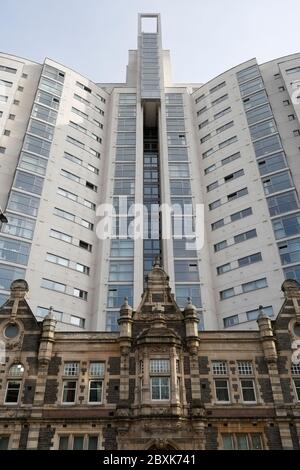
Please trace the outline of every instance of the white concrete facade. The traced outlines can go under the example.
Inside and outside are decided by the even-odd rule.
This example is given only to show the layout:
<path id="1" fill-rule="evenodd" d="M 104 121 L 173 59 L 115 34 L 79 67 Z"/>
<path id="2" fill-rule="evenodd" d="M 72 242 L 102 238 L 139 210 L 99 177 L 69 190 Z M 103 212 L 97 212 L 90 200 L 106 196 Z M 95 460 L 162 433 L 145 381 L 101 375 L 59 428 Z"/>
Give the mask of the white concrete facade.
<path id="1" fill-rule="evenodd" d="M 39 319 L 53 306 L 61 329 L 103 330 L 115 328 L 122 296 L 127 295 L 136 309 L 143 289 L 145 246 L 141 240 L 114 243 L 110 240 L 100 241 L 96 233 L 98 204 L 113 202 L 119 194 L 129 195 L 136 204 L 145 202 L 147 184 L 151 193 L 163 203 L 203 203 L 205 208 L 205 245 L 198 253 L 187 253 L 171 240 L 160 240 L 156 246 L 180 305 L 189 294 L 199 310 L 201 329 L 256 329 L 257 306 L 263 305 L 269 314 L 277 314 L 283 299 L 279 288 L 285 277 L 300 278 L 300 209 L 298 197 L 300 182 L 299 150 L 300 146 L 300 112 L 295 93 L 297 82 L 300 78 L 300 53 L 277 59 L 261 65 L 252 59 L 227 71 L 205 84 L 172 84 L 169 51 L 162 50 L 159 15 L 139 16 L 138 51 L 130 51 L 126 84 L 96 84 L 72 70 L 49 59 L 39 64 L 7 54 L 0 54 L 0 205 L 8 219 L 8 224 L 2 224 L 0 236 L 0 300 L 5 301 L 11 280 L 25 276 L 30 288 L 27 300 Z M 145 135 L 149 130 L 157 134 L 157 146 L 151 157 L 158 162 L 159 171 L 147 167 L 150 154 L 145 145 Z M 156 32 L 143 31 L 142 22 L 148 16 L 158 22 Z"/>

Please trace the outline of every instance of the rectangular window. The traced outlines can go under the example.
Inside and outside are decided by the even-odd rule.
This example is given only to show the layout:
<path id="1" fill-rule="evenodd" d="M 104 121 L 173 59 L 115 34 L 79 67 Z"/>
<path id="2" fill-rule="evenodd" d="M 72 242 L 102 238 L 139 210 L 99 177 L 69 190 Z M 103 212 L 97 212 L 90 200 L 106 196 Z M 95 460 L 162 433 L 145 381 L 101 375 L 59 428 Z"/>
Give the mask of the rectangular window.
<path id="1" fill-rule="evenodd" d="M 92 251 L 92 245 L 82 240 L 79 240 L 79 247 L 84 249 L 90 252 Z"/>
<path id="2" fill-rule="evenodd" d="M 251 206 L 250 208 L 245 208 L 247 209 L 242 210 L 230 215 L 231 222 L 233 222 L 244 218 L 249 216 L 253 214 Z"/>
<path id="3" fill-rule="evenodd" d="M 250 80 L 260 75 L 260 73 L 259 69 L 257 65 L 252 65 L 242 70 L 237 73 L 237 77 L 238 83 L 242 83 L 246 81 Z"/>
<path id="4" fill-rule="evenodd" d="M 17 69 L 2 65 L 0 65 L 0 71 L 6 72 L 9 73 L 16 74 L 17 70 Z"/>
<path id="5" fill-rule="evenodd" d="M 20 168 L 24 169 L 30 172 L 36 173 L 43 176 L 45 175 L 47 166 L 47 160 L 44 158 L 39 157 L 25 152 L 22 152 L 20 157 L 19 164 L 18 164 Z"/>
<path id="6" fill-rule="evenodd" d="M 277 128 L 274 119 L 266 121 L 256 124 L 255 124 L 249 127 L 250 134 L 253 141 L 277 132 Z"/>
<path id="7" fill-rule="evenodd" d="M 251 361 L 238 361 L 238 373 L 241 375 L 252 375 L 253 373 L 253 366 Z"/>
<path id="8" fill-rule="evenodd" d="M 41 287 L 59 292 L 64 293 L 65 293 L 66 289 L 66 285 L 61 283 L 56 282 L 48 279 L 43 278 L 42 280 Z"/>
<path id="9" fill-rule="evenodd" d="M 297 213 L 292 215 L 279 218 L 272 221 L 273 228 L 276 240 L 277 239 L 288 237 L 295 235 L 300 234 L 300 213 Z"/>
<path id="10" fill-rule="evenodd" d="M 191 195 L 191 185 L 190 181 L 175 180 L 171 180 L 173 181 L 170 181 L 170 191 L 171 195 L 179 195 L 177 196 Z"/>
<path id="11" fill-rule="evenodd" d="M 228 107 L 219 112 L 215 114 L 214 113 L 214 118 L 215 120 L 218 119 L 227 114 L 230 112 L 231 112 L 231 107 Z"/>
<path id="12" fill-rule="evenodd" d="M 188 297 L 192 298 L 192 303 L 198 308 L 202 307 L 201 297 L 200 286 L 198 285 L 189 285 L 191 286 L 181 285 L 177 284 L 175 287 L 176 295 L 176 300 L 178 304 L 182 309 L 186 306 Z"/>
<path id="13" fill-rule="evenodd" d="M 70 324 L 71 324 L 78 327 L 83 328 L 85 327 L 85 319 L 81 318 L 77 316 L 71 315 L 70 318 Z"/>
<path id="14" fill-rule="evenodd" d="M 170 373 L 170 360 L 168 359 L 154 359 L 150 360 L 150 373 L 158 374 L 163 373 Z"/>
<path id="15" fill-rule="evenodd" d="M 63 381 L 63 386 L 62 403 L 75 403 L 76 398 L 77 382 L 75 381 L 71 381 L 67 380 L 69 381 Z"/>
<path id="16" fill-rule="evenodd" d="M 213 230 L 215 230 L 223 226 L 224 226 L 224 219 L 221 219 L 211 224 L 212 231 Z"/>
<path id="17" fill-rule="evenodd" d="M 239 324 L 239 319 L 238 315 L 232 315 L 234 316 L 227 317 L 223 319 L 224 328 L 232 327 L 233 326 L 237 324 Z"/>
<path id="18" fill-rule="evenodd" d="M 77 201 L 78 200 L 78 196 L 75 194 L 62 188 L 58 188 L 57 193 L 58 194 L 73 201 Z"/>
<path id="19" fill-rule="evenodd" d="M 134 253 L 134 241 L 132 240 L 122 240 L 116 239 L 118 240 L 111 240 L 111 256 L 114 257 L 133 257 Z"/>
<path id="20" fill-rule="evenodd" d="M 24 141 L 23 150 L 37 154 L 45 157 L 48 158 L 50 153 L 51 143 L 36 137 L 27 134 Z"/>
<path id="21" fill-rule="evenodd" d="M 285 71 L 287 75 L 293 74 L 295 73 L 299 73 L 300 71 L 300 66 L 298 66 L 288 69 Z"/>
<path id="22" fill-rule="evenodd" d="M 73 222 L 75 221 L 75 215 L 63 210 L 62 210 L 58 208 L 54 208 L 54 215 L 55 215 Z"/>
<path id="23" fill-rule="evenodd" d="M 228 202 L 232 201 L 233 200 L 248 194 L 248 189 L 246 188 L 244 188 L 228 195 L 227 198 Z"/>
<path id="24" fill-rule="evenodd" d="M 209 91 L 211 94 L 226 86 L 226 82 L 224 81 L 220 83 L 210 89 Z"/>
<path id="25" fill-rule="evenodd" d="M 217 274 L 220 275 L 225 273 L 231 270 L 232 269 L 231 264 L 232 263 L 227 263 L 223 265 L 217 267 Z"/>
<path id="26" fill-rule="evenodd" d="M 175 281 L 178 282 L 195 282 L 199 281 L 199 274 L 198 265 L 197 261 L 187 260 L 177 260 L 174 262 L 175 274 Z"/>
<path id="27" fill-rule="evenodd" d="M 202 122 L 198 125 L 199 130 L 205 127 L 209 124 L 209 120 L 208 119 Z"/>
<path id="28" fill-rule="evenodd" d="M 115 180 L 114 189 L 114 195 L 134 195 L 135 191 L 135 181 L 133 180 Z"/>
<path id="29" fill-rule="evenodd" d="M 39 199 L 32 196 L 27 195 L 19 193 L 12 191 L 10 197 L 8 205 L 8 209 L 18 212 L 19 212 L 36 217 L 37 215 L 39 204 Z"/>
<path id="30" fill-rule="evenodd" d="M 214 189 L 218 187 L 219 186 L 218 181 L 214 181 L 213 183 L 209 184 L 206 188 L 207 192 L 209 192 Z"/>
<path id="31" fill-rule="evenodd" d="M 227 123 L 216 129 L 216 134 L 217 134 L 221 133 L 234 126 L 234 121 L 231 121 Z"/>
<path id="32" fill-rule="evenodd" d="M 37 93 L 36 100 L 37 102 L 56 110 L 59 108 L 60 100 L 59 98 L 48 93 L 40 90 L 38 90 Z"/>
<path id="33" fill-rule="evenodd" d="M 64 177 L 74 181 L 78 183 L 80 182 L 80 177 L 70 172 L 63 169 L 61 169 L 61 175 L 64 176 Z"/>
<path id="34" fill-rule="evenodd" d="M 214 106 L 226 100 L 227 98 L 228 100 L 228 94 L 225 94 L 220 97 L 211 102 L 212 106 Z"/>
<path id="35" fill-rule="evenodd" d="M 102 403 L 102 399 L 103 381 L 101 380 L 90 380 L 89 385 L 89 397 L 88 402 L 91 403 L 97 404 Z"/>
<path id="36" fill-rule="evenodd" d="M 231 181 L 240 177 L 244 175 L 244 170 L 242 169 L 240 170 L 239 170 L 235 172 L 225 176 L 224 179 L 224 181 L 225 183 Z"/>
<path id="37" fill-rule="evenodd" d="M 290 175 L 291 174 L 287 171 L 280 173 L 269 177 L 262 180 L 264 191 L 266 195 L 269 195 L 275 192 L 283 191 L 284 190 L 292 187 L 293 185 Z"/>
<path id="38" fill-rule="evenodd" d="M 29 256 L 31 244 L 7 238 L 0 236 L 0 259 L 4 261 L 25 265 L 27 265 Z"/>
<path id="39" fill-rule="evenodd" d="M 295 191 L 291 191 L 286 193 L 275 196 L 268 198 L 267 199 L 269 210 L 271 216 L 278 215 L 282 213 L 288 212 L 299 208 L 298 198 L 296 193 Z"/>
<path id="40" fill-rule="evenodd" d="M 256 156 L 258 158 L 265 155 L 276 152 L 282 149 L 281 141 L 279 136 L 277 135 L 273 135 L 253 143 Z"/>
<path id="41" fill-rule="evenodd" d="M 109 280 L 112 281 L 133 281 L 133 262 L 117 261 L 111 261 L 110 263 L 109 274 Z"/>
<path id="42" fill-rule="evenodd" d="M 294 381 L 295 389 L 296 393 L 296 397 L 299 402 L 300 400 L 300 379 L 293 379 Z"/>
<path id="43" fill-rule="evenodd" d="M 268 103 L 268 98 L 266 92 L 263 90 L 248 97 L 244 99 L 243 100 L 245 110 L 251 109 L 255 107 L 259 106 L 265 103 Z"/>
<path id="44" fill-rule="evenodd" d="M 226 403 L 230 402 L 229 393 L 228 380 L 224 379 L 215 379 L 215 386 L 216 398 L 217 402 L 222 402 Z"/>
<path id="45" fill-rule="evenodd" d="M 44 319 L 49 313 L 49 308 L 38 306 L 36 311 L 36 315 Z M 55 310 L 52 310 L 52 313 L 56 321 L 62 321 L 63 316 L 63 312 Z"/>
<path id="46" fill-rule="evenodd" d="M 225 141 L 221 142 L 218 147 L 220 148 L 218 149 L 221 149 L 234 143 L 238 141 L 237 136 L 234 136 L 230 138 Z"/>
<path id="47" fill-rule="evenodd" d="M 238 153 L 234 153 L 234 154 L 227 157 L 221 160 L 221 164 L 224 165 L 225 165 L 241 157 L 241 156 L 240 152 L 236 152 Z"/>
<path id="48" fill-rule="evenodd" d="M 286 163 L 285 156 L 283 152 L 282 152 L 275 154 L 263 159 L 258 160 L 258 167 L 261 175 L 263 175 L 277 171 L 281 169 L 286 168 Z"/>
<path id="49" fill-rule="evenodd" d="M 238 259 L 238 266 L 240 267 L 244 267 L 257 262 L 262 261 L 262 257 L 260 252 L 258 253 L 257 253 L 250 255 Z"/>
<path id="50" fill-rule="evenodd" d="M 211 138 L 211 134 L 210 133 L 206 135 L 200 139 L 201 144 L 202 143 L 205 143 L 207 141 Z"/>
<path id="51" fill-rule="evenodd" d="M 44 139 L 51 141 L 53 140 L 54 131 L 54 127 L 50 125 L 34 119 L 31 119 L 28 128 L 28 133 L 36 135 Z"/>
<path id="52" fill-rule="evenodd" d="M 35 227 L 35 221 L 22 216 L 18 216 L 13 214 L 7 214 L 8 218 L 8 223 L 2 224 L 1 228 L 1 232 L 15 236 L 32 240 Z"/>
<path id="53" fill-rule="evenodd" d="M 134 132 L 118 132 L 117 135 L 116 145 L 123 146 L 135 146 L 136 142 L 136 133 Z"/>
<path id="54" fill-rule="evenodd" d="M 266 278 L 261 278 L 263 279 L 260 279 L 242 284 L 242 289 L 243 293 L 251 292 L 251 291 L 260 289 L 268 287 L 267 280 Z"/>
<path id="55" fill-rule="evenodd" d="M 242 379 L 241 381 L 240 379 L 241 388 L 242 392 L 243 402 L 248 403 L 255 403 L 256 401 L 256 396 L 255 392 L 254 381 L 251 379 Z"/>
<path id="56" fill-rule="evenodd" d="M 55 230 L 53 229 L 51 229 L 50 232 L 50 237 L 55 238 L 68 243 L 72 243 L 72 236 L 69 235 Z"/>
<path id="57" fill-rule="evenodd" d="M 197 111 L 197 116 L 199 116 L 204 113 L 207 109 L 207 106 L 202 107 L 200 110 Z"/>
<path id="58" fill-rule="evenodd" d="M 62 83 L 64 82 L 65 74 L 64 72 L 51 66 L 47 65 L 45 65 L 42 72 L 42 75 L 46 76 L 51 79 L 58 81 Z"/>
<path id="59" fill-rule="evenodd" d="M 56 82 L 50 79 L 43 77 L 42 76 L 39 84 L 39 88 L 43 91 L 48 92 L 52 94 L 56 95 L 60 97 L 62 93 L 63 88 L 62 84 Z"/>
<path id="60" fill-rule="evenodd" d="M 64 375 L 69 376 L 78 376 L 79 372 L 79 362 L 65 362 L 64 365 Z"/>
<path id="61" fill-rule="evenodd" d="M 222 291 L 220 291 L 220 300 L 225 300 L 234 296 L 235 296 L 235 292 L 234 288 L 229 288 Z"/>
<path id="62" fill-rule="evenodd" d="M 21 386 L 21 381 L 20 381 L 11 380 L 7 382 L 7 386 L 6 390 L 5 401 L 6 404 L 18 404 Z"/>
<path id="63" fill-rule="evenodd" d="M 240 243 L 247 240 L 257 237 L 257 234 L 256 229 L 252 229 L 252 230 L 239 234 L 235 236 L 234 237 L 234 243 Z"/>
<path id="64" fill-rule="evenodd" d="M 171 146 L 181 146 L 179 145 L 185 146 L 187 145 L 186 136 L 186 134 L 182 133 L 183 134 L 173 133 L 168 133 L 167 136 L 168 145 Z"/>
<path id="65" fill-rule="evenodd" d="M 265 104 L 257 108 L 249 110 L 246 113 L 247 120 L 249 125 L 253 124 L 255 123 L 266 119 L 272 117 L 272 111 L 269 104 Z"/>
<path id="66" fill-rule="evenodd" d="M 17 170 L 14 182 L 13 184 L 15 188 L 21 189 L 21 190 L 36 194 L 41 195 L 42 192 L 44 179 L 38 176 L 33 175 L 23 171 Z"/>
<path id="67" fill-rule="evenodd" d="M 295 263 L 300 261 L 300 238 L 294 238 L 296 239 L 288 240 L 289 241 L 279 243 L 278 246 L 280 256 L 282 264 L 284 265 L 286 264 Z"/>
<path id="68" fill-rule="evenodd" d="M 214 245 L 214 251 L 217 252 L 222 250 L 226 248 L 228 245 L 226 240 L 219 242 Z"/>
<path id="69" fill-rule="evenodd" d="M 46 261 L 56 264 L 66 267 L 69 267 L 69 260 L 65 258 L 49 253 L 47 253 L 46 257 Z"/>
<path id="70" fill-rule="evenodd" d="M 13 281 L 17 279 L 24 279 L 25 275 L 25 269 L 0 264 L 0 289 L 9 290 L 12 282 Z"/>
<path id="71" fill-rule="evenodd" d="M 262 79 L 259 77 L 256 78 L 241 85 L 240 84 L 240 88 L 241 96 L 244 97 L 251 94 L 261 90 L 265 87 L 264 86 Z"/>
<path id="72" fill-rule="evenodd" d="M 259 309 L 255 309 L 255 310 L 248 311 L 246 312 L 247 320 L 249 321 L 253 321 L 257 320 L 259 313 L 260 315 L 260 311 Z M 266 306 L 268 307 L 263 307 L 263 309 L 264 313 L 270 317 L 274 316 L 273 315 L 273 310 L 272 306 Z"/>
<path id="73" fill-rule="evenodd" d="M 204 173 L 207 174 L 208 174 L 213 171 L 217 168 L 215 163 L 214 165 L 213 163 L 213 165 L 208 166 L 210 167 L 205 168 Z"/>
<path id="74" fill-rule="evenodd" d="M 131 285 L 109 285 L 108 288 L 107 307 L 110 308 L 117 308 L 119 309 L 124 302 L 124 298 L 127 297 L 129 305 L 132 305 L 133 301 L 133 286 Z"/>
<path id="75" fill-rule="evenodd" d="M 0 451 L 3 450 L 8 450 L 9 446 L 9 440 L 10 436 L 8 435 L 0 435 Z"/>
<path id="76" fill-rule="evenodd" d="M 170 398 L 170 381 L 169 377 L 152 377 L 151 380 L 151 399 L 154 400 L 169 400 Z"/>
<path id="77" fill-rule="evenodd" d="M 38 104 L 34 104 L 32 111 L 32 116 L 47 122 L 51 124 L 55 124 L 57 117 L 57 112 L 46 107 Z"/>

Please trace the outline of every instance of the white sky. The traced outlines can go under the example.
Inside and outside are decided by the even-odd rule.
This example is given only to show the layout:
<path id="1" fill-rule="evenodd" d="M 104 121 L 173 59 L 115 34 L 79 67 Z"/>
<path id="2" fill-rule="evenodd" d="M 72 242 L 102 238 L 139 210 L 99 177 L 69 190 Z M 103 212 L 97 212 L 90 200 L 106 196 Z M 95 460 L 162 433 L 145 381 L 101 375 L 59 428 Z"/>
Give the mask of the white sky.
<path id="1" fill-rule="evenodd" d="M 253 57 L 257 57 L 260 63 L 278 57 L 300 51 L 300 0 L 105 0 L 8 0 L 0 2 L 0 50 L 41 62 L 47 56 L 70 67 L 95 81 L 102 82 L 113 82 L 124 81 L 128 54 L 128 49 L 135 49 L 137 38 L 137 12 L 160 12 L 162 17 L 163 47 L 171 50 L 173 76 L 174 82 L 204 82 L 232 67 Z"/>

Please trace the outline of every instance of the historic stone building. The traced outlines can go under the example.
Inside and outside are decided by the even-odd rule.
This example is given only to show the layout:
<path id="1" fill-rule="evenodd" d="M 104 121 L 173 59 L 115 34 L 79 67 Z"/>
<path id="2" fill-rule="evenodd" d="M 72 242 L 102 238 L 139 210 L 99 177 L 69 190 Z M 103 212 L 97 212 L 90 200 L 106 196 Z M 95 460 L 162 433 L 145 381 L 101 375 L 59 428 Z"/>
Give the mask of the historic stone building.
<path id="1" fill-rule="evenodd" d="M 56 321 L 51 313 L 41 322 L 37 322 L 25 299 L 28 286 L 25 280 L 17 280 L 12 283 L 10 297 L 0 311 L 0 338 L 2 347 L 0 401 L 0 447 L 11 449 L 246 449 L 300 449 L 300 365 L 296 363 L 300 339 L 300 286 L 295 280 L 286 280 L 282 287 L 286 299 L 276 320 L 272 321 L 261 311 L 257 331 L 198 331 L 196 310 L 190 300 L 183 311 L 178 307 L 171 292 L 168 276 L 157 263 L 148 276 L 147 285 L 137 310 L 133 312 L 126 299 L 120 311 L 120 332 L 56 332 Z"/>

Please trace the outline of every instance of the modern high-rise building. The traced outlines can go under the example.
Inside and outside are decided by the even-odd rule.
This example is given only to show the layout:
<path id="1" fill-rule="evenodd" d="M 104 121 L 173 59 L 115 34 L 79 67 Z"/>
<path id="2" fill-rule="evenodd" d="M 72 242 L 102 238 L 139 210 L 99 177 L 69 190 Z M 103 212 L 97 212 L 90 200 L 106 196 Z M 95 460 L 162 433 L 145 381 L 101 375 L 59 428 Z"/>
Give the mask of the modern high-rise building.
<path id="1" fill-rule="evenodd" d="M 0 228 L 0 301 L 6 301 L 12 280 L 25 277 L 30 287 L 28 301 L 37 318 L 44 318 L 51 304 L 60 329 L 115 330 L 120 306 L 126 296 L 133 307 L 137 309 L 144 286 L 144 278 L 156 257 L 170 277 L 170 284 L 179 305 L 183 308 L 189 296 L 198 309 L 201 329 L 255 329 L 259 304 L 270 315 L 277 313 L 283 300 L 279 288 L 285 278 L 300 279 L 300 209 L 297 191 L 300 187 L 300 107 L 296 89 L 300 82 L 300 53 L 282 57 L 260 65 L 253 59 L 238 65 L 204 84 L 176 84 L 172 83 L 169 51 L 162 49 L 160 15 L 143 13 L 139 17 L 138 48 L 130 51 L 125 83 L 98 84 L 65 66 L 47 58 L 42 64 L 7 54 L 0 54 L 0 205 L 8 220 Z M 165 212 L 156 212 L 147 230 L 150 238 L 110 238 L 102 240 L 97 207 L 102 204 L 112 204 L 116 210 L 115 224 L 118 230 L 132 224 L 133 213 L 126 219 L 127 209 L 133 202 L 153 209 L 161 205 L 194 208 L 181 219 L 176 213 L 172 217 L 170 238 L 163 236 L 170 222 Z M 204 245 L 201 250 L 192 249 L 185 238 L 176 237 L 180 227 L 194 224 L 197 204 L 204 204 Z"/>

